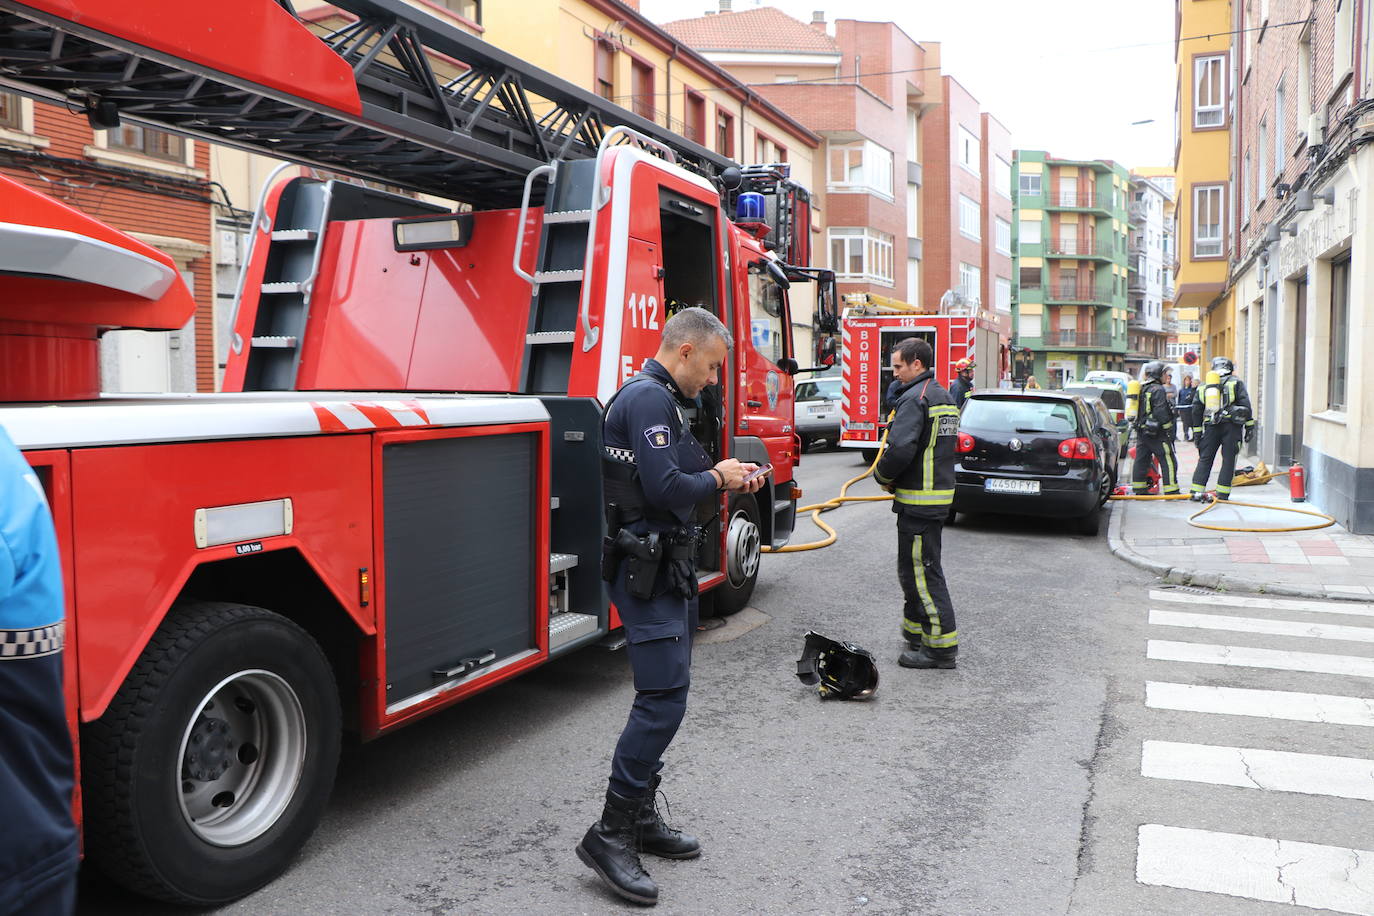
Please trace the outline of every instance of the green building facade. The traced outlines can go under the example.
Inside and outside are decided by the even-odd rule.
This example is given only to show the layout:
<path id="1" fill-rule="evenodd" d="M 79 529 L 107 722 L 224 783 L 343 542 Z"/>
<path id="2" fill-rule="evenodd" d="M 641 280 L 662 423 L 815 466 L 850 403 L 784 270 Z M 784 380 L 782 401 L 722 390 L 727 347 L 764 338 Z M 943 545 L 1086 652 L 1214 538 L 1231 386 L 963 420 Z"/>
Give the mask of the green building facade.
<path id="1" fill-rule="evenodd" d="M 1129 170 L 1109 160 L 1072 160 L 1055 158 L 1044 151 L 1017 150 L 1014 157 L 1013 184 L 1017 191 L 1013 213 L 1013 343 L 1024 349 L 1013 357 L 1014 375 L 1034 374 L 1041 387 L 1058 387 L 1095 369 L 1125 371 L 1129 312 L 1128 281 L 1128 227 Z"/>

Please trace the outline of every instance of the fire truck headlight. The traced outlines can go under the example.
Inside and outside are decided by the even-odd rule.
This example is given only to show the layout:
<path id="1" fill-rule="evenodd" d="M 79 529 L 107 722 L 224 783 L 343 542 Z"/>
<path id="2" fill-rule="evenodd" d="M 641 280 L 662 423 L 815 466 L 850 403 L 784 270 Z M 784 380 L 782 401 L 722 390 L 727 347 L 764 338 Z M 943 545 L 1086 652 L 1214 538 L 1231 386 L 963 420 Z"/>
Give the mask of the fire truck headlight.
<path id="1" fill-rule="evenodd" d="M 197 509 L 194 516 L 194 528 L 196 547 L 203 548 L 290 534 L 294 528 L 292 499 L 284 498 L 252 503 Z"/>

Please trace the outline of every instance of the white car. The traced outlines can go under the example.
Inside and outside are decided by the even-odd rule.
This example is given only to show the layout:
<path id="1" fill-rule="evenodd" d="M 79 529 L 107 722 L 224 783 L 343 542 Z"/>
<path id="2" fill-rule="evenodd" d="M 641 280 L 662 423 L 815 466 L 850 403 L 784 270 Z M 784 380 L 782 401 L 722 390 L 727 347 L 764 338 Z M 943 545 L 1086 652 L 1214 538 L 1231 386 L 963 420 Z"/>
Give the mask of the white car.
<path id="1" fill-rule="evenodd" d="M 795 387 L 795 428 L 801 439 L 803 453 L 816 441 L 825 440 L 831 448 L 838 446 L 841 414 L 841 377 L 827 377 L 800 382 Z"/>

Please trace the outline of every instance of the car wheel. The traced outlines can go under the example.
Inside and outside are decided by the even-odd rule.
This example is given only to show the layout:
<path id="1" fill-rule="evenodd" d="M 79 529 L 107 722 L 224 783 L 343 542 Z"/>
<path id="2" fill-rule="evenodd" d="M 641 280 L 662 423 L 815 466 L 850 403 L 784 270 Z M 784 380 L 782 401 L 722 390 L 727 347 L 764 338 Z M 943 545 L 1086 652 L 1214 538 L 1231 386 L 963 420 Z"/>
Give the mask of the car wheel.
<path id="1" fill-rule="evenodd" d="M 1099 506 L 1105 505 L 1115 491 L 1117 483 L 1117 473 L 1114 471 L 1108 471 L 1104 468 L 1101 478 L 1099 497 Z"/>
<path id="2" fill-rule="evenodd" d="M 221 602 L 187 602 L 175 608 L 150 641 L 102 717 L 83 730 L 81 743 L 87 853 L 91 862 L 117 882 L 137 892 L 169 901 L 203 907 L 228 903 L 262 887 L 286 869 L 316 827 L 332 788 L 340 748 L 341 716 L 337 688 L 327 658 L 309 634 L 288 619 L 264 609 Z"/>
<path id="3" fill-rule="evenodd" d="M 1100 528 L 1101 505 L 1095 505 L 1093 509 L 1087 514 L 1079 519 L 1078 524 L 1078 528 L 1080 533 L 1087 536 L 1097 536 Z"/>
<path id="4" fill-rule="evenodd" d="M 861 449 L 861 456 L 865 465 L 872 465 L 878 454 L 878 449 Z"/>
<path id="5" fill-rule="evenodd" d="M 803 434 L 799 434 L 801 452 L 804 453 L 808 451 L 813 443 L 809 436 Z"/>
<path id="6" fill-rule="evenodd" d="M 957 521 L 958 514 L 955 508 L 951 506 L 948 512 L 945 522 L 946 526 L 955 526 Z"/>
<path id="7" fill-rule="evenodd" d="M 737 612 L 747 606 L 757 581 L 761 556 L 761 536 L 758 503 L 753 495 L 741 495 L 731 500 L 726 539 L 726 581 L 714 589 L 712 606 L 714 614 L 723 617 Z"/>

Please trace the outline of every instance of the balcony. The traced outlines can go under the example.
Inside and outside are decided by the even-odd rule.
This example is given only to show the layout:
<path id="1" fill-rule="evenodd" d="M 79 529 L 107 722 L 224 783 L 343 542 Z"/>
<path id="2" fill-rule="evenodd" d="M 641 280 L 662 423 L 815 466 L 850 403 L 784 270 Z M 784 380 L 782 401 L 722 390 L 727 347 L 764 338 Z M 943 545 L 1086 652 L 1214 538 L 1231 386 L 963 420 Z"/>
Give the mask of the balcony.
<path id="1" fill-rule="evenodd" d="M 1059 348 L 1080 348 L 1106 350 L 1113 349 L 1111 336 L 1093 331 L 1081 331 L 1074 329 L 1053 329 L 1046 333 L 1046 346 L 1051 346 Z"/>
<path id="2" fill-rule="evenodd" d="M 1131 203 L 1128 209 L 1128 215 L 1130 222 L 1143 222 L 1147 219 L 1148 213 L 1147 203 L 1143 201 Z"/>
<path id="3" fill-rule="evenodd" d="M 1109 196 L 1088 192 L 1075 192 L 1059 191 L 1048 196 L 1047 206 L 1052 209 L 1086 209 L 1101 210 L 1110 215 L 1111 209 L 1111 201 Z"/>
<path id="4" fill-rule="evenodd" d="M 1162 299 L 1166 302 L 1172 302 L 1175 297 L 1175 288 L 1172 281 L 1165 281 L 1162 291 Z"/>
<path id="5" fill-rule="evenodd" d="M 1155 334 L 1163 333 L 1163 327 L 1159 318 L 1142 316 L 1137 313 L 1128 317 L 1127 324 L 1128 329 L 1135 331 L 1147 332 Z"/>
<path id="6" fill-rule="evenodd" d="M 1114 254 L 1111 242 L 1090 239 L 1068 238 L 1052 239 L 1046 244 L 1047 254 L 1052 257 L 1091 258 L 1111 259 Z"/>
<path id="7" fill-rule="evenodd" d="M 1166 334 L 1173 335 L 1177 335 L 1180 331 L 1180 325 L 1177 319 L 1163 319 L 1163 330 Z"/>
<path id="8" fill-rule="evenodd" d="M 1080 303 L 1110 305 L 1113 297 L 1111 290 L 1105 287 L 1096 289 L 1089 285 L 1083 284 L 1076 286 L 1052 285 L 1045 288 L 1047 302 Z"/>

